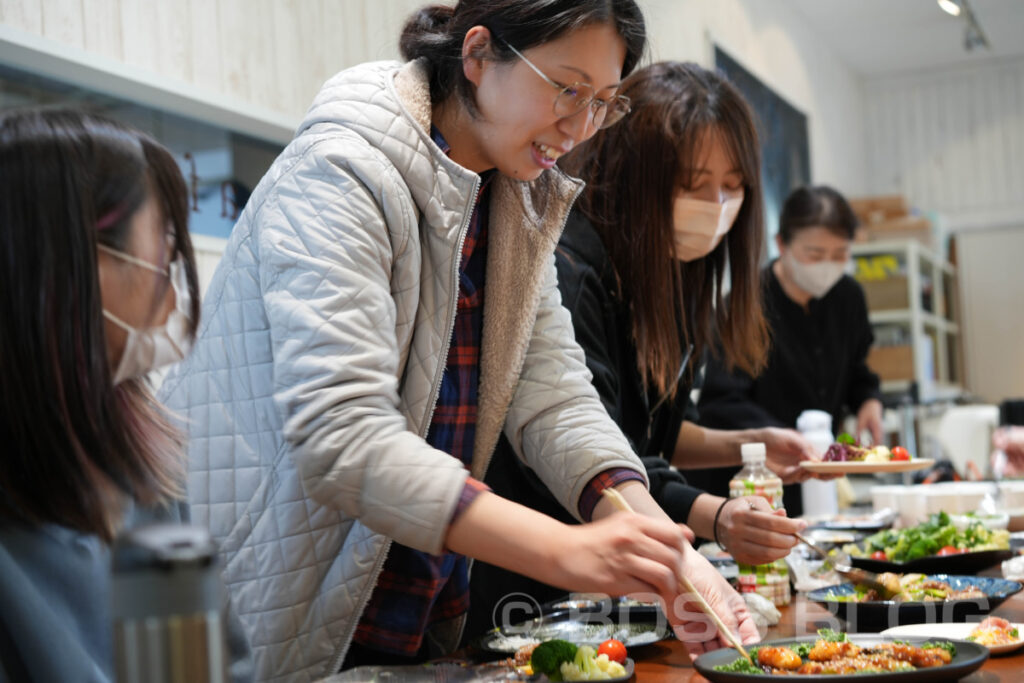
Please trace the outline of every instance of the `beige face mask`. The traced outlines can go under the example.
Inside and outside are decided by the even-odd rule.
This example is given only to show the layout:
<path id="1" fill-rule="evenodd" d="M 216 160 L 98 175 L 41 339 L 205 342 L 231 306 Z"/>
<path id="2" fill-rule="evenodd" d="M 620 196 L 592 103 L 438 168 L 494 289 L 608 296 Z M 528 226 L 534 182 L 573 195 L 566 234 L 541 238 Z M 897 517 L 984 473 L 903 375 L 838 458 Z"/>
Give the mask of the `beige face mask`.
<path id="1" fill-rule="evenodd" d="M 704 257 L 718 245 L 731 228 L 742 205 L 743 197 L 737 197 L 720 204 L 715 202 L 680 197 L 675 200 L 674 209 L 674 236 L 675 258 L 685 262 L 694 260 Z"/>
<path id="2" fill-rule="evenodd" d="M 115 385 L 129 379 L 143 376 L 152 371 L 182 360 L 191 347 L 191 299 L 183 255 L 170 264 L 167 271 L 147 262 L 104 245 L 97 245 L 99 249 L 117 258 L 168 277 L 174 292 L 176 306 L 169 314 L 167 321 L 162 326 L 140 329 L 133 327 L 105 309 L 102 315 L 128 333 L 123 353 L 112 378 Z"/>

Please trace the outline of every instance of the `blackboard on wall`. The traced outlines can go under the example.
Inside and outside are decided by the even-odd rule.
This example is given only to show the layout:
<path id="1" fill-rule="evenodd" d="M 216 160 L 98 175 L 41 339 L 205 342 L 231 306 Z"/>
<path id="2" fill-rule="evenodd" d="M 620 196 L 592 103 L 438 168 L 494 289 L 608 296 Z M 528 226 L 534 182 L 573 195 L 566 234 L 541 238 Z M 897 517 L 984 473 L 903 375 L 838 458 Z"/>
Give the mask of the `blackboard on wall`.
<path id="1" fill-rule="evenodd" d="M 778 217 L 783 201 L 793 189 L 810 183 L 810 169 L 807 116 L 789 103 L 768 87 L 720 48 L 716 46 L 714 50 L 716 66 L 741 92 L 753 109 L 757 123 L 762 155 L 762 180 L 764 189 L 766 225 L 770 253 L 775 254 L 774 237 L 778 228 Z"/>

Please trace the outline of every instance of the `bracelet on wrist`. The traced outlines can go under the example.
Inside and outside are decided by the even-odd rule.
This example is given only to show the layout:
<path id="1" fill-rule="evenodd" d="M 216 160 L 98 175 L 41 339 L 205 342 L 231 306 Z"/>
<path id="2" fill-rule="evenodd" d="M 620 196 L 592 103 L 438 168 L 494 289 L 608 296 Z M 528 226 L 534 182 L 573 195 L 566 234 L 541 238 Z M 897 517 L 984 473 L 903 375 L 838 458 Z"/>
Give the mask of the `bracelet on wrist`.
<path id="1" fill-rule="evenodd" d="M 719 539 L 719 522 L 720 516 L 726 504 L 730 502 L 731 498 L 725 498 L 718 507 L 715 514 L 713 524 L 713 534 L 715 543 L 724 548 L 724 546 Z"/>

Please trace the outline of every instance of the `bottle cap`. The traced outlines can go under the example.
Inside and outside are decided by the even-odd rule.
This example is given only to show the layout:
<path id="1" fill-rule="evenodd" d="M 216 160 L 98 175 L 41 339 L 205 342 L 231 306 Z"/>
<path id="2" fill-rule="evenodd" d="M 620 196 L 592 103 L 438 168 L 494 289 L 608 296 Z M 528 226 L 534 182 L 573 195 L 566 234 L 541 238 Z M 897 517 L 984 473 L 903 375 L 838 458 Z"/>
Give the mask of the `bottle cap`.
<path id="1" fill-rule="evenodd" d="M 764 443 L 747 443 L 741 445 L 741 456 L 743 464 L 754 463 L 764 463 L 766 460 L 766 448 Z"/>

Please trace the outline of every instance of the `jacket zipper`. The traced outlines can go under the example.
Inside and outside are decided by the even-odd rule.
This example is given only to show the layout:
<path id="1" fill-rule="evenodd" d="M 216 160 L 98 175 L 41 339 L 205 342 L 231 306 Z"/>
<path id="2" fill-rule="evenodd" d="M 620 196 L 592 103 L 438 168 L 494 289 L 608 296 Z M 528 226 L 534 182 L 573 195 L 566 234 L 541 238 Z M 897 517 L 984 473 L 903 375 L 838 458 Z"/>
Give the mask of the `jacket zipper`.
<path id="1" fill-rule="evenodd" d="M 354 616 L 351 628 L 336 656 L 327 675 L 330 676 L 338 673 L 349 648 L 356 629 L 384 565 L 392 543 L 392 539 L 388 539 L 372 572 L 369 584 L 371 588 Z M 446 359 L 449 351 L 458 301 L 458 271 L 461 260 L 461 254 L 473 214 L 472 207 L 460 227 L 459 238 L 452 273 L 452 280 L 454 284 L 453 294 L 446 327 L 447 331 L 444 358 Z M 421 427 L 419 436 L 425 439 L 435 410 L 439 392 L 440 383 L 446 363 L 440 365 L 440 372 L 436 373 L 432 386 L 432 402 L 425 421 Z M 473 191 L 471 195 L 474 207 L 481 179 L 477 178 L 474 182 Z"/>
<path id="2" fill-rule="evenodd" d="M 479 177 L 475 180 L 471 197 L 472 204 L 460 228 L 458 243 L 453 262 L 452 275 L 453 288 L 446 328 L 447 332 L 444 343 L 443 361 L 439 367 L 439 371 L 435 375 L 432 387 L 430 408 L 427 413 L 425 421 L 421 427 L 420 437 L 426 437 L 438 400 L 440 384 L 446 365 L 447 354 L 450 350 L 451 340 L 457 309 L 459 285 L 458 274 L 462 251 L 477 199 L 480 183 Z"/>

